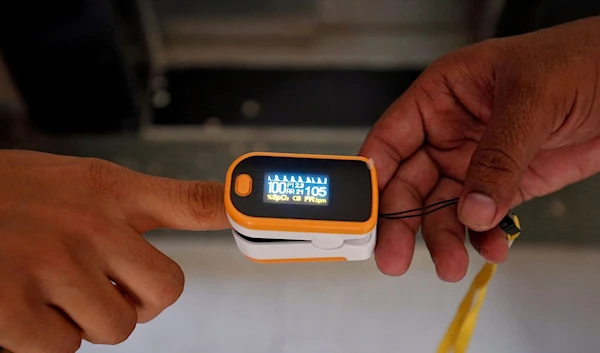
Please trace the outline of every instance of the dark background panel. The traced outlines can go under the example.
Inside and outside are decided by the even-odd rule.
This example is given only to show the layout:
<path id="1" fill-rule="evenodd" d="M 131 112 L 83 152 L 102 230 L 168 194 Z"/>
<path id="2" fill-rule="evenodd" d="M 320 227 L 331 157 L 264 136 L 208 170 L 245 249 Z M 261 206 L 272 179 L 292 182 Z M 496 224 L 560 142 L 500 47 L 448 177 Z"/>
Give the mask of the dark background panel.
<path id="1" fill-rule="evenodd" d="M 178 124 L 198 124 L 217 117 L 223 125 L 280 126 L 371 126 L 398 96 L 402 94 L 419 74 L 420 70 L 392 71 L 340 70 L 292 70 L 190 69 L 188 70 L 174 70 L 167 73 L 171 102 L 166 108 L 155 110 L 155 123 L 167 125 Z M 243 104 L 251 100 L 260 107 L 257 114 L 249 119 L 242 112 Z"/>
<path id="2" fill-rule="evenodd" d="M 100 0 L 70 0 L 44 2 L 4 1 L 0 2 L 0 49 L 7 67 L 17 88 L 27 107 L 29 117 L 36 126 L 49 133 L 92 133 L 118 131 L 135 128 L 139 115 L 142 94 L 149 75 L 148 57 L 135 0 L 110 1 Z"/>
<path id="3" fill-rule="evenodd" d="M 600 15 L 600 1 L 594 0 L 507 0 L 503 9 L 498 25 L 496 35 L 499 37 L 521 34 L 588 17 Z"/>
<path id="4" fill-rule="evenodd" d="M 0 1 L 0 48 L 13 80 L 27 107 L 29 118 L 38 128 L 51 133 L 97 133 L 131 131 L 136 129 L 144 106 L 148 105 L 149 56 L 136 0 L 66 0 L 57 2 Z M 366 70 L 291 70 L 216 69 L 191 68 L 187 70 L 168 70 L 166 74 L 171 103 L 155 111 L 155 122 L 160 125 L 202 124 L 212 117 L 226 125 L 281 126 L 370 126 L 381 114 L 414 80 L 423 68 L 390 71 Z M 505 36 L 523 33 L 590 16 L 600 15 L 600 0 L 507 0 L 495 34 Z M 251 120 L 241 113 L 243 103 L 249 100 L 258 103 L 260 110 Z"/>

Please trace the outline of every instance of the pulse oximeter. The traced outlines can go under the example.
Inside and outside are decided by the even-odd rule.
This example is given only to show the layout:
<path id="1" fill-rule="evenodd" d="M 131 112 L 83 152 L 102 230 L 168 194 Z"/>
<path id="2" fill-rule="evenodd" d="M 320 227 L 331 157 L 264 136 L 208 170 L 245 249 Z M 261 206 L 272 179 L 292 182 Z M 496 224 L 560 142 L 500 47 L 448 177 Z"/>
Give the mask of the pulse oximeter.
<path id="1" fill-rule="evenodd" d="M 240 251 L 249 259 L 259 263 L 282 262 L 337 261 L 356 261 L 370 259 L 375 248 L 379 201 L 376 171 L 371 160 L 358 156 L 339 156 L 273 153 L 250 153 L 237 158 L 227 170 L 224 199 L 225 207 L 235 241 Z"/>

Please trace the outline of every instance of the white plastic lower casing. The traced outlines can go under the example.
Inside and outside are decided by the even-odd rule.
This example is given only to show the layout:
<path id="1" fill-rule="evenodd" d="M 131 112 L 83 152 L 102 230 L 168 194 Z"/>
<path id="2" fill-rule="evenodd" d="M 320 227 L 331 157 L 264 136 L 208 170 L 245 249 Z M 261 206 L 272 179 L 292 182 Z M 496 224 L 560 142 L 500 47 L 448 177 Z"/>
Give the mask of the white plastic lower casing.
<path id="1" fill-rule="evenodd" d="M 359 261 L 366 260 L 372 257 L 376 242 L 377 235 L 376 226 L 370 233 L 357 235 L 337 234 L 309 233 L 288 232 L 257 230 L 252 230 L 239 226 L 230 218 L 228 218 L 233 228 L 232 232 L 239 250 L 247 257 L 253 260 L 264 261 L 275 261 L 279 260 L 286 261 L 315 259 L 342 258 L 348 261 Z M 261 239 L 285 239 L 289 241 L 273 242 L 253 242 L 243 238 L 240 234 L 248 238 Z"/>

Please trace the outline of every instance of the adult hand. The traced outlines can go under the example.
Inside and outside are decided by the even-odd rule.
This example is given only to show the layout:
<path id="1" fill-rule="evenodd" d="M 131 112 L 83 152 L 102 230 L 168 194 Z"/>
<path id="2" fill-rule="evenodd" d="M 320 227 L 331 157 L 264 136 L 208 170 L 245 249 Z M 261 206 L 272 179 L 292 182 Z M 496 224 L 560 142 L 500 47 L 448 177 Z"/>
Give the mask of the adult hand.
<path id="1" fill-rule="evenodd" d="M 488 262 L 501 263 L 507 258 L 508 247 L 504 234 L 496 226 L 509 209 L 529 199 L 545 195 L 600 172 L 600 18 L 591 18 L 523 35 L 485 41 L 451 53 L 434 62 L 385 113 L 371 131 L 359 154 L 374 158 L 382 190 L 381 209 L 386 213 L 421 207 L 441 200 L 460 197 L 458 205 L 420 218 L 401 220 L 381 220 L 375 255 L 379 269 L 388 275 L 401 275 L 408 269 L 413 255 L 416 231 L 420 228 L 440 278 L 446 281 L 457 281 L 463 278 L 467 270 L 468 256 L 465 246 L 465 225 L 469 230 L 470 242 Z"/>
<path id="2" fill-rule="evenodd" d="M 225 229 L 229 227 L 223 206 L 223 187 L 219 183 L 187 182 L 147 176 L 101 160 L 60 156 L 36 152 L 0 150 L 0 276 L 2 283 L 0 294 L 0 345 L 10 351 L 21 353 L 76 352 L 83 338 L 93 343 L 116 344 L 125 340 L 139 323 L 151 320 L 178 299 L 184 287 L 184 275 L 179 266 L 144 240 L 141 234 L 154 228 L 171 228 L 193 230 Z"/>

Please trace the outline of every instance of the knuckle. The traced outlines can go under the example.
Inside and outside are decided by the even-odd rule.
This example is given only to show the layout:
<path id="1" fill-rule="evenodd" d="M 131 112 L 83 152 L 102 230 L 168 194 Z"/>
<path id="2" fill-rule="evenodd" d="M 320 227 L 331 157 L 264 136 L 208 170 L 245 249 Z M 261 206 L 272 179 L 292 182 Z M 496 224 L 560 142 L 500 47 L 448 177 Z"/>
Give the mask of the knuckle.
<path id="1" fill-rule="evenodd" d="M 191 212 L 191 216 L 200 221 L 201 223 L 209 225 L 217 216 L 220 211 L 220 207 L 222 204 L 222 199 L 223 197 L 221 188 L 217 183 L 199 182 L 191 182 L 187 190 L 184 190 L 185 194 L 183 197 L 188 198 L 186 204 L 188 205 Z"/>
<path id="2" fill-rule="evenodd" d="M 137 322 L 137 314 L 134 308 L 132 307 L 125 310 L 115 311 L 110 312 L 108 317 L 105 322 L 107 329 L 105 333 L 98 343 L 112 345 L 116 345 L 121 343 L 128 339 L 135 329 Z"/>
<path id="3" fill-rule="evenodd" d="M 117 345 L 122 343 L 127 340 L 133 331 L 135 327 L 131 327 L 128 329 L 114 329 L 109 333 L 100 341 L 95 343 L 99 344 Z"/>
<path id="4" fill-rule="evenodd" d="M 0 301 L 0 303 L 10 303 L 10 305 L 0 305 L 0 339 L 6 339 L 8 335 L 14 335 L 13 339 L 21 340 L 22 344 L 26 345 L 29 352 L 52 353 L 74 353 L 78 351 L 81 345 L 81 336 L 80 331 L 73 326 L 65 325 L 54 320 L 46 320 L 49 318 L 42 312 L 31 310 L 35 307 L 24 301 L 13 298 L 9 301 Z M 28 335 L 36 329 L 44 326 L 46 330 L 42 332 L 33 341 Z M 5 353 L 0 347 L 0 352 Z"/>
<path id="5" fill-rule="evenodd" d="M 75 353 L 76 352 L 80 349 L 82 341 L 81 338 L 75 336 L 69 345 L 65 350 L 65 352 L 71 353 Z"/>
<path id="6" fill-rule="evenodd" d="M 157 304 L 162 310 L 174 304 L 179 298 L 183 292 L 185 283 L 185 276 L 181 268 L 173 260 L 169 260 L 168 268 L 166 272 L 164 284 L 162 290 L 158 294 L 156 298 Z"/>
<path id="7" fill-rule="evenodd" d="M 43 353 L 75 353 L 80 349 L 82 340 L 80 335 L 75 333 L 71 333 L 67 334 L 59 332 L 52 332 L 53 336 L 51 340 L 44 342 L 37 342 L 36 347 L 32 347 L 32 351 Z M 1 351 L 0 352 L 5 353 Z"/>
<path id="8" fill-rule="evenodd" d="M 43 352 L 54 353 L 74 353 L 78 351 L 81 346 L 82 340 L 80 335 L 75 333 L 71 333 L 73 334 L 64 335 L 61 339 L 54 347 L 50 347 L 47 349 L 43 350 Z"/>

